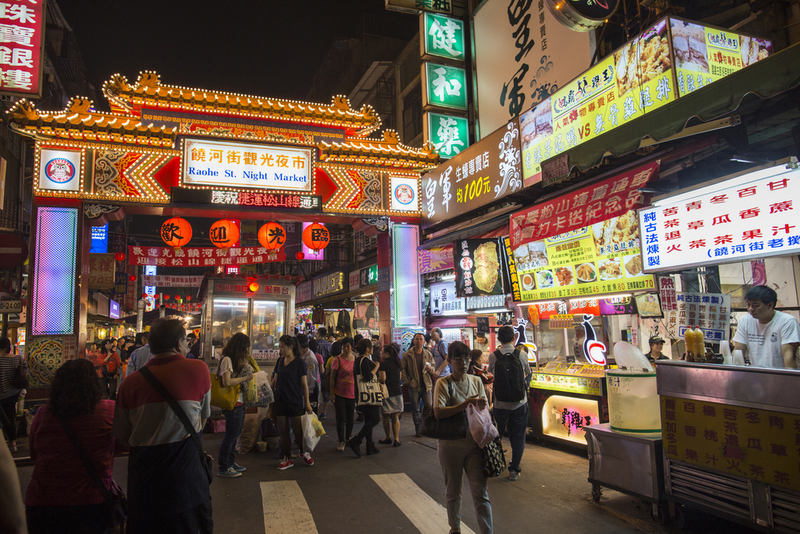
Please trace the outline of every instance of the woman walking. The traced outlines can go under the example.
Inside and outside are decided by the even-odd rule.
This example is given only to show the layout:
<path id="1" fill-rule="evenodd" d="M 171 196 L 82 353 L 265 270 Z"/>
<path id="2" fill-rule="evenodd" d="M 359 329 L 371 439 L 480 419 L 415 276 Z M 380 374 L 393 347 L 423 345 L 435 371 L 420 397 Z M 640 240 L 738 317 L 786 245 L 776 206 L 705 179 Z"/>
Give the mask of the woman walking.
<path id="1" fill-rule="evenodd" d="M 103 399 L 102 385 L 97 380 L 93 364 L 85 359 L 68 360 L 57 370 L 52 383 L 48 404 L 38 410 L 32 422 L 30 433 L 30 454 L 35 463 L 25 499 L 28 525 L 30 534 L 97 534 L 109 532 L 110 510 L 72 443 L 62 421 L 71 426 L 79 442 L 85 450 L 106 488 L 113 485 L 113 461 L 115 452 L 122 452 L 125 448 L 111 436 L 115 402 Z"/>
<path id="2" fill-rule="evenodd" d="M 4 415 L 7 420 L 2 426 L 3 430 L 6 434 L 9 448 L 12 453 L 17 452 L 17 414 L 16 405 L 20 395 L 21 389 L 13 385 L 13 380 L 17 372 L 18 367 L 26 365 L 21 358 L 11 353 L 11 342 L 6 336 L 0 339 L 0 406 Z"/>
<path id="3" fill-rule="evenodd" d="M 380 405 L 373 404 L 367 399 L 358 398 L 358 410 L 363 416 L 364 423 L 358 434 L 349 440 L 347 444 L 359 458 L 361 457 L 360 446 L 362 441 L 366 440 L 366 455 L 376 454 L 380 452 L 375 446 L 372 436 L 372 430 L 380 421 Z M 379 362 L 375 362 L 371 360 L 372 344 L 371 339 L 363 338 L 355 345 L 358 356 L 355 361 L 354 368 L 358 374 L 357 380 L 366 383 L 372 382 L 380 366 Z"/>
<path id="4" fill-rule="evenodd" d="M 335 406 L 337 432 L 339 443 L 337 450 L 342 453 L 345 448 L 345 444 L 350 438 L 354 422 L 355 396 L 355 386 L 354 367 L 355 359 L 352 353 L 353 342 L 351 338 L 345 337 L 340 342 L 342 353 L 333 359 L 330 377 L 330 397 Z"/>
<path id="5" fill-rule="evenodd" d="M 309 452 L 304 451 L 304 441 L 301 417 L 304 413 L 312 415 L 308 386 L 306 378 L 307 370 L 297 341 L 293 336 L 285 335 L 279 339 L 279 346 L 281 357 L 277 362 L 274 378 L 275 402 L 275 412 L 281 436 L 281 450 L 284 456 L 278 467 L 279 471 L 294 467 L 294 462 L 291 458 L 290 424 L 302 459 L 308 465 L 314 465 L 314 461 Z"/>
<path id="6" fill-rule="evenodd" d="M 250 341 L 248 336 L 242 333 L 235 333 L 222 350 L 223 357 L 219 365 L 217 375 L 223 387 L 238 386 L 239 390 L 237 401 L 232 410 L 223 410 L 226 424 L 224 436 L 221 443 L 218 458 L 218 476 L 230 478 L 240 477 L 246 468 L 235 463 L 234 458 L 235 445 L 242 431 L 245 417 L 244 398 L 243 390 L 248 386 L 247 382 L 253 378 L 254 369 L 248 363 L 249 357 Z"/>
<path id="7" fill-rule="evenodd" d="M 102 341 L 101 349 L 97 357 L 96 364 L 98 368 L 98 376 L 108 399 L 112 400 L 116 400 L 117 386 L 118 382 L 117 377 L 121 364 L 119 355 L 114 347 L 115 341 L 112 337 Z"/>
<path id="8" fill-rule="evenodd" d="M 438 457 L 444 476 L 446 488 L 446 507 L 451 533 L 461 532 L 462 477 L 466 471 L 481 534 L 490 534 L 493 529 L 491 504 L 487 489 L 487 480 L 483 472 L 484 456 L 481 450 L 467 427 L 465 411 L 470 404 L 482 410 L 486 405 L 487 399 L 482 381 L 479 377 L 467 374 L 467 369 L 471 362 L 470 349 L 463 342 L 454 342 L 449 345 L 448 362 L 454 371 L 451 375 L 437 381 L 434 396 L 434 415 L 437 420 L 453 417 L 463 418 L 465 431 L 465 436 L 457 439 L 439 439 L 438 444 Z"/>
<path id="9" fill-rule="evenodd" d="M 384 444 L 391 444 L 395 447 L 399 447 L 401 443 L 399 439 L 400 423 L 399 417 L 403 410 L 404 406 L 402 395 L 401 376 L 401 360 L 396 349 L 393 345 L 386 345 L 381 352 L 381 359 L 379 373 L 379 381 L 386 386 L 389 396 L 383 400 L 381 411 L 385 436 L 379 443 Z"/>

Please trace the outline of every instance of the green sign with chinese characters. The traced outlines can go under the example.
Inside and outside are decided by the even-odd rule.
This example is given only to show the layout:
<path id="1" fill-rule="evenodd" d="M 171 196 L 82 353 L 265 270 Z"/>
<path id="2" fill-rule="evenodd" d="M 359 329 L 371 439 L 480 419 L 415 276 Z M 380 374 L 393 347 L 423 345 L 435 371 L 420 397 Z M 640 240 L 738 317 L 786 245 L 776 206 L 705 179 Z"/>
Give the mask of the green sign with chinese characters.
<path id="1" fill-rule="evenodd" d="M 424 13 L 421 19 L 422 24 L 421 33 L 424 37 L 421 42 L 423 56 L 428 55 L 463 61 L 465 57 L 465 41 L 464 22 L 458 19 L 431 13 Z"/>
<path id="2" fill-rule="evenodd" d="M 432 143 L 440 157 L 445 159 L 452 157 L 461 152 L 469 146 L 469 123 L 467 118 L 440 114 L 436 113 L 426 113 L 426 140 Z"/>
<path id="3" fill-rule="evenodd" d="M 423 79 L 425 86 L 425 90 L 423 94 L 423 106 L 434 106 L 462 110 L 467 110 L 467 74 L 465 69 L 426 62 L 423 65 Z"/>

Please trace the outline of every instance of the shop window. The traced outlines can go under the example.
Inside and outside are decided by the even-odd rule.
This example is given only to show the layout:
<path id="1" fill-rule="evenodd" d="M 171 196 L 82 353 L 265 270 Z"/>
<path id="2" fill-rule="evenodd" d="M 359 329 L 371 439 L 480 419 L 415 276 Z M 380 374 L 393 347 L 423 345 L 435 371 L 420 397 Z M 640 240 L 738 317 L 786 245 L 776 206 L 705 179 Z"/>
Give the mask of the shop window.
<path id="1" fill-rule="evenodd" d="M 277 301 L 253 301 L 253 315 L 251 340 L 253 357 L 257 359 L 270 357 L 269 351 L 279 351 L 279 340 L 286 332 L 285 325 L 286 303 Z"/>
<path id="2" fill-rule="evenodd" d="M 214 348 L 215 358 L 221 359 L 221 350 L 234 334 L 241 332 L 247 334 L 247 327 L 249 322 L 248 305 L 248 299 L 214 299 L 213 303 L 212 322 L 212 344 Z"/>

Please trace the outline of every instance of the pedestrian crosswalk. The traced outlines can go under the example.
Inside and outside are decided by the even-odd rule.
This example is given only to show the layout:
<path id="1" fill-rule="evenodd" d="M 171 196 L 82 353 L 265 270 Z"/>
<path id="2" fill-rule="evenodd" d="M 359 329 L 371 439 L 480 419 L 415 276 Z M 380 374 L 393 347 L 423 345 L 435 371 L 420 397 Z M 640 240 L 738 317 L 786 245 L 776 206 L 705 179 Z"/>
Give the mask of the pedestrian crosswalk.
<path id="1" fill-rule="evenodd" d="M 300 487 L 296 481 L 260 482 L 264 520 L 265 533 L 274 534 L 318 534 L 318 530 L 307 502 Z M 392 501 L 397 507 L 422 534 L 437 534 L 449 532 L 446 509 L 428 495 L 404 473 L 369 475 L 372 480 Z M 462 522 L 461 530 L 462 534 L 476 534 Z M 465 497 L 469 502 L 469 494 Z"/>

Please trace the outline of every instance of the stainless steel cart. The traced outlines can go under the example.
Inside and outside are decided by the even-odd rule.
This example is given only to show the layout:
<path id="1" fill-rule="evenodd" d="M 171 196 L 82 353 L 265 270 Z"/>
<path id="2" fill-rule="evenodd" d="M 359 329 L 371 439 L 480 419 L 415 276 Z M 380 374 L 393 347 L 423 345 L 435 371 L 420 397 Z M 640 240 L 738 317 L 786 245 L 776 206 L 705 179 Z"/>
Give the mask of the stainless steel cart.
<path id="1" fill-rule="evenodd" d="M 667 519 L 667 504 L 664 498 L 663 451 L 663 442 L 660 433 L 636 435 L 611 431 L 609 423 L 584 427 L 588 449 L 589 465 L 589 481 L 592 485 L 592 497 L 598 503 L 602 494 L 601 487 L 606 487 L 642 499 L 652 504 L 651 517 L 662 525 Z"/>

